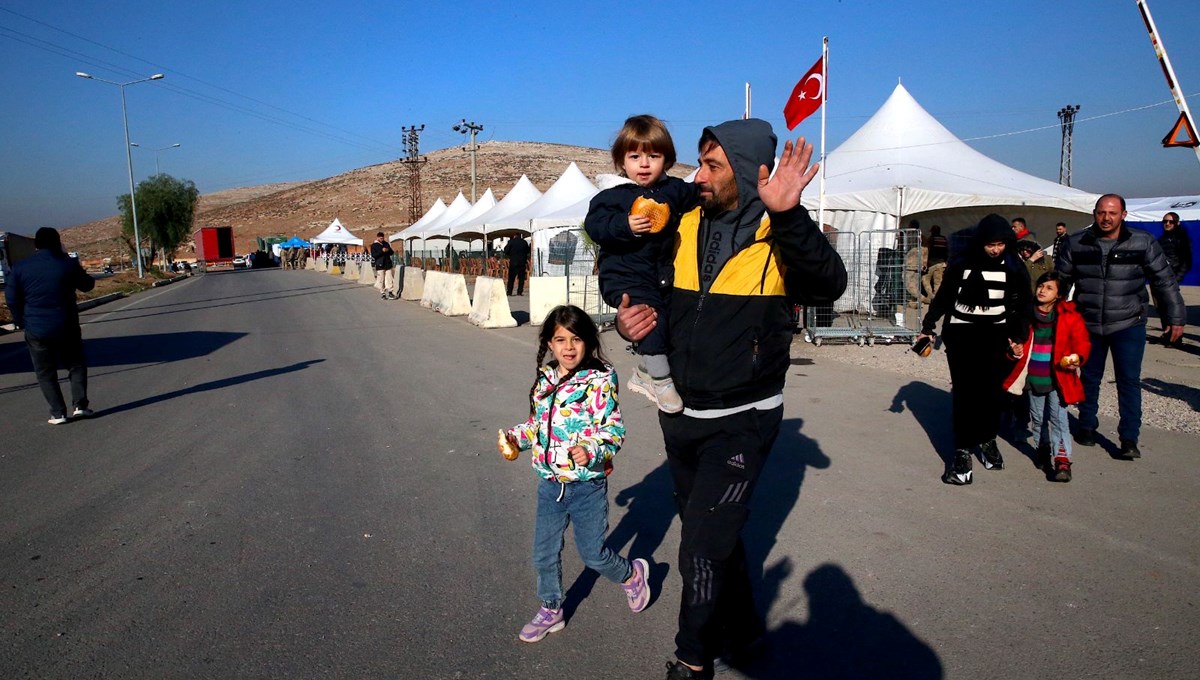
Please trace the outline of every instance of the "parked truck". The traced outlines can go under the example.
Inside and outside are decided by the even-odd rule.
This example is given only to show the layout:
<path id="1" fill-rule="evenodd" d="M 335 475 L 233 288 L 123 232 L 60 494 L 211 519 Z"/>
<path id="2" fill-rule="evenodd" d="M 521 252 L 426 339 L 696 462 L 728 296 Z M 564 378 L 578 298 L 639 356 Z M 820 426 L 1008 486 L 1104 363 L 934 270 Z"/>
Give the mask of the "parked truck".
<path id="1" fill-rule="evenodd" d="M 196 261 L 206 267 L 213 266 L 231 266 L 235 256 L 232 226 L 220 226 L 216 227 L 202 227 L 193 234 L 195 246 Z"/>

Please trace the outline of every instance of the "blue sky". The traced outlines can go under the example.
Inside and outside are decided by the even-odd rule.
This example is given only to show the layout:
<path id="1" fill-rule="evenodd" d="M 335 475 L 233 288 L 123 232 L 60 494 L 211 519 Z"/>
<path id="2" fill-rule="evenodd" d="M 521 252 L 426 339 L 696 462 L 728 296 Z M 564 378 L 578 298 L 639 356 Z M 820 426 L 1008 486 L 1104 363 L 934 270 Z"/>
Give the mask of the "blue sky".
<path id="1" fill-rule="evenodd" d="M 1200 193 L 1200 161 L 1191 149 L 1162 149 L 1160 142 L 1178 115 L 1133 0 L 962 2 L 851 0 L 599 3 L 527 2 L 197 2 L 0 0 L 0 230 L 27 232 L 40 226 L 70 226 L 116 213 L 115 197 L 128 191 L 118 88 L 74 77 L 76 70 L 122 82 L 162 72 L 166 79 L 127 87 L 131 139 L 148 149 L 133 149 L 136 181 L 155 173 L 155 148 L 182 144 L 159 154 L 162 171 L 194 181 L 202 192 L 274 182 L 314 179 L 400 158 L 402 126 L 425 123 L 422 152 L 463 144 L 464 137 L 450 128 L 463 117 L 485 126 L 479 140 L 540 141 L 607 147 L 625 116 L 649 111 L 669 121 L 683 161 L 690 161 L 701 127 L 742 114 L 744 81 L 753 84 L 755 116 L 769 120 L 783 139 L 782 107 L 794 83 L 819 56 L 822 35 L 830 38 L 828 150 L 847 138 L 887 99 L 899 79 L 924 108 L 983 154 L 1050 181 L 1058 178 L 1060 135 L 1056 113 L 1066 104 L 1082 105 L 1075 127 L 1074 185 L 1085 190 L 1151 196 Z M 1150 0 L 1151 9 L 1194 114 L 1200 111 L 1200 42 L 1194 39 L 1200 8 L 1196 0 Z M 792 134 L 819 137 L 819 116 L 813 116 Z"/>

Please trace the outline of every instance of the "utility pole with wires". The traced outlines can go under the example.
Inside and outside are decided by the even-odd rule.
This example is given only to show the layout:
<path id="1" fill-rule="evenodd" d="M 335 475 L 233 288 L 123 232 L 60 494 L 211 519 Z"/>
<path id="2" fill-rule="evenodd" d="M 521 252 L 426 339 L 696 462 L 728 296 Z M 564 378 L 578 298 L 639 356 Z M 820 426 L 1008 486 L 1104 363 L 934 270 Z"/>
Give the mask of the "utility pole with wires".
<path id="1" fill-rule="evenodd" d="M 1060 121 L 1062 136 L 1060 155 L 1060 162 L 1059 183 L 1069 187 L 1072 186 L 1072 148 L 1073 130 L 1075 115 L 1080 109 L 1080 105 L 1068 105 L 1059 111 L 1057 115 Z"/>
<path id="2" fill-rule="evenodd" d="M 408 167 L 410 196 L 410 224 L 415 222 L 421 217 L 421 190 L 420 169 L 423 164 L 427 162 L 427 158 L 420 155 L 419 148 L 419 136 L 425 125 L 402 127 L 402 139 L 405 150 L 405 157 L 402 162 Z"/>
<path id="3" fill-rule="evenodd" d="M 469 135 L 469 146 L 462 148 L 471 154 L 471 201 L 473 205 L 476 201 L 476 153 L 479 148 L 475 141 L 476 134 L 484 129 L 482 125 L 478 125 L 472 121 L 468 123 L 464 117 L 459 123 L 454 125 L 452 129 L 465 135 Z"/>

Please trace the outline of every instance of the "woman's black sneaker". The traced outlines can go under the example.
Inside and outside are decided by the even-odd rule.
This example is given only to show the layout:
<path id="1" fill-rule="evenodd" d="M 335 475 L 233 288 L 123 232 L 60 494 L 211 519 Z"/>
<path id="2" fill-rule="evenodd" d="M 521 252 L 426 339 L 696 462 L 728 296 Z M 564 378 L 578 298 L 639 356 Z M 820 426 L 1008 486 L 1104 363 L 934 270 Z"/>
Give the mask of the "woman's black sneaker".
<path id="1" fill-rule="evenodd" d="M 944 483 L 955 485 L 968 485 L 972 483 L 972 455 L 968 450 L 962 449 L 957 449 L 952 460 L 950 465 L 942 477 Z"/>
<path id="2" fill-rule="evenodd" d="M 1000 470 L 1004 468 L 1004 461 L 997 447 L 996 441 L 992 439 L 980 445 L 980 455 L 985 468 L 989 470 Z"/>
<path id="3" fill-rule="evenodd" d="M 693 670 L 681 662 L 667 662 L 666 666 L 667 670 L 666 680 L 712 680 L 714 676 L 712 669 L 707 669 L 700 671 Z"/>

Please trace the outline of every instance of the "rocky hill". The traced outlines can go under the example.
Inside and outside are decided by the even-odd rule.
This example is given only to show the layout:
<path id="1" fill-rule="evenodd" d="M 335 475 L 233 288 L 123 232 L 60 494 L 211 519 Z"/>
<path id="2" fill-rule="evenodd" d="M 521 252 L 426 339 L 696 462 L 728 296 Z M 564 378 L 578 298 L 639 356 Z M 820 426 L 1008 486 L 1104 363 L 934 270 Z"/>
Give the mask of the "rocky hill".
<path id="1" fill-rule="evenodd" d="M 351 231 L 369 241 L 377 230 L 391 234 L 410 223 L 409 170 L 405 163 L 396 161 L 349 171 L 323 180 L 235 189 L 201 196 L 194 226 L 233 225 L 237 252 L 251 251 L 256 236 L 280 235 L 314 236 L 336 216 Z M 490 187 L 498 201 L 524 173 L 541 191 L 547 190 L 572 161 L 593 181 L 599 173 L 613 172 L 608 150 L 544 143 L 491 141 L 481 144 L 476 159 L 477 191 L 480 196 Z M 438 198 L 449 204 L 461 190 L 469 199 L 471 186 L 469 154 L 456 147 L 430 153 L 421 169 L 421 196 L 419 213 L 423 214 Z M 120 255 L 125 251 L 118 238 L 120 217 L 116 216 L 63 230 L 63 239 L 68 248 L 90 258 Z M 192 252 L 191 243 L 184 243 L 177 255 L 186 259 Z M 684 176 L 694 168 L 676 165 L 671 174 Z"/>

